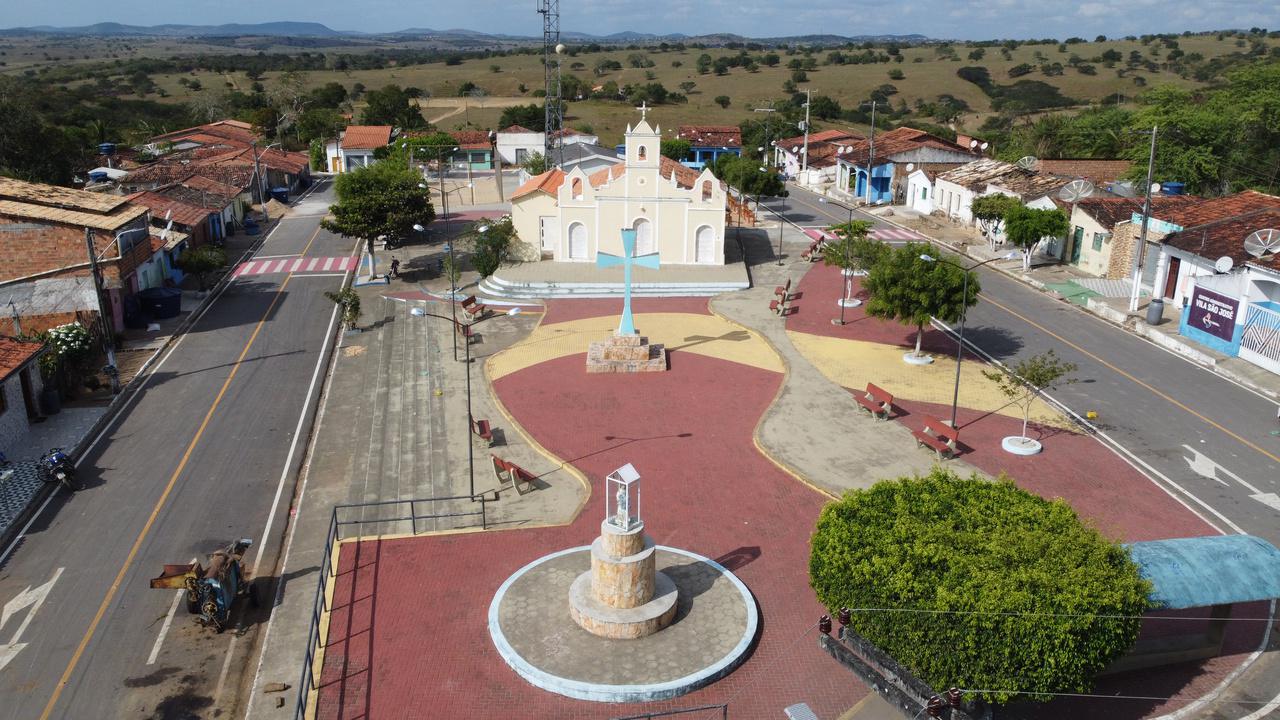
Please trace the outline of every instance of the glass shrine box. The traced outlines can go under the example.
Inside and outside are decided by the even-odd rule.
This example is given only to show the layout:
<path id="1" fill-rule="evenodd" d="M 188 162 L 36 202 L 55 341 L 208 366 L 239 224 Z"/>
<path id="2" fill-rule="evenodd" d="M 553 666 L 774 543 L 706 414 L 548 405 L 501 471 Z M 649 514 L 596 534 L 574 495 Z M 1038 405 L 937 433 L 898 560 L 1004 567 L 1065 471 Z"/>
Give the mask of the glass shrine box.
<path id="1" fill-rule="evenodd" d="M 624 532 L 635 530 L 643 526 L 640 514 L 639 474 L 629 462 L 606 477 L 605 509 L 606 511 L 605 522 Z"/>

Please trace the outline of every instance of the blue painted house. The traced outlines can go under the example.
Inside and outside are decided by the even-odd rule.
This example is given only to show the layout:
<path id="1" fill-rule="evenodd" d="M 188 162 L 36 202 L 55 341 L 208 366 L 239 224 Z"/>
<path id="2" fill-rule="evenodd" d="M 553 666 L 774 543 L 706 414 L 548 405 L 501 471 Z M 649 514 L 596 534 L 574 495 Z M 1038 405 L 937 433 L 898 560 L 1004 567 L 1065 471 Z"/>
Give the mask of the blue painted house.
<path id="1" fill-rule="evenodd" d="M 741 155 L 742 151 L 741 129 L 736 126 L 724 126 L 684 125 L 677 128 L 677 138 L 689 141 L 692 146 L 688 157 L 680 162 L 684 165 L 697 170 L 715 162 L 720 156 L 726 154 Z"/>
<path id="2" fill-rule="evenodd" d="M 894 204 L 904 201 L 908 174 L 914 169 L 926 166 L 960 164 L 970 162 L 981 157 L 974 150 L 914 128 L 901 127 L 890 131 L 876 134 L 873 140 L 857 141 L 843 148 L 837 159 L 837 188 L 859 199 L 868 200 L 868 181 L 870 185 L 870 204 Z"/>

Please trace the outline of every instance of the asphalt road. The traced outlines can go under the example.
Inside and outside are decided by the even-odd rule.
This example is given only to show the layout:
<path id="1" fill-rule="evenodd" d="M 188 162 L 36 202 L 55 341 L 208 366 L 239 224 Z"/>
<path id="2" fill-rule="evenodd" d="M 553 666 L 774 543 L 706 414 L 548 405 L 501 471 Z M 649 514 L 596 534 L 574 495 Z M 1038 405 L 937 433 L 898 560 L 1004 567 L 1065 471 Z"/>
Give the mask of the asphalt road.
<path id="1" fill-rule="evenodd" d="M 968 311 L 965 341 L 1005 363 L 1052 349 L 1063 358 L 1078 365 L 1077 381 L 1051 394 L 1081 417 L 1091 410 L 1098 413 L 1096 424 L 1102 438 L 1223 532 L 1248 532 L 1280 545 L 1280 436 L 1276 434 L 1276 403 L 1066 303 L 1058 301 L 993 269 L 979 268 L 982 290 L 978 304 Z M 845 208 L 817 201 L 819 196 L 791 186 L 787 201 L 773 200 L 765 203 L 798 225 L 812 226 L 843 222 L 849 217 Z M 855 218 L 886 225 L 884 220 L 855 210 Z M 1117 501 L 1122 503 L 1125 489 L 1117 487 Z"/>
<path id="2" fill-rule="evenodd" d="M 307 395 L 327 345 L 334 305 L 321 294 L 341 286 L 341 275 L 276 273 L 235 279 L 148 377 L 141 390 L 80 463 L 79 471 L 88 488 L 73 496 L 60 495 L 45 509 L 0 567 L 0 603 L 5 603 L 1 640 L 12 644 L 15 630 L 23 646 L 9 645 L 9 661 L 0 671 L 0 718 L 143 718 L 230 717 L 237 714 L 238 688 L 253 668 L 247 659 L 264 613 L 236 606 L 232 628 L 220 635 L 195 625 L 175 591 L 149 589 L 148 580 L 161 573 L 162 565 L 189 562 L 240 536 L 255 539 L 245 563 L 271 573 L 292 495 L 294 471 L 305 436 L 291 457 L 297 432 L 308 433 L 315 399 Z M 318 229 L 330 189 L 322 186 L 268 236 L 256 256 L 344 256 L 353 244 Z M 271 516 L 271 535 L 261 537 Z"/>

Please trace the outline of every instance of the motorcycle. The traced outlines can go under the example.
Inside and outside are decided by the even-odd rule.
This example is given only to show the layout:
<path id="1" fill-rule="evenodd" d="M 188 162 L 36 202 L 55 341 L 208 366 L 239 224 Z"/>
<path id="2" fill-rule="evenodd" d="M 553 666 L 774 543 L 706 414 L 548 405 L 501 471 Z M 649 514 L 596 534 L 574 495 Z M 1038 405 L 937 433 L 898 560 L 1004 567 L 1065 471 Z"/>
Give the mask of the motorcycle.
<path id="1" fill-rule="evenodd" d="M 74 492 L 82 488 L 75 478 L 75 469 L 70 457 L 59 448 L 51 448 L 40 460 L 39 465 L 43 481 L 47 483 L 57 482 L 69 491 Z"/>

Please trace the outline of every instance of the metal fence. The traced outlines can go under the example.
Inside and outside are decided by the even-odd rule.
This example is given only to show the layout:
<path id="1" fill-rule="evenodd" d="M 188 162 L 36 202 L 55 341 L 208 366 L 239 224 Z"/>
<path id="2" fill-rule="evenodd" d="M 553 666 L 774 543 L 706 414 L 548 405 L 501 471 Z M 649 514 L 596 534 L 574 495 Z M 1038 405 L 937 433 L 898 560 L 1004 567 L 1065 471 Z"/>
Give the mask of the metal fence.
<path id="1" fill-rule="evenodd" d="M 1280 313 L 1259 304 L 1250 304 L 1247 308 L 1244 327 L 1241 338 L 1241 350 L 1255 353 L 1258 358 L 1250 358 L 1246 352 L 1241 356 L 1263 366 L 1280 365 Z"/>
<path id="2" fill-rule="evenodd" d="M 331 608 L 331 599 L 327 591 L 330 582 L 338 576 L 338 555 L 335 551 L 340 541 L 356 537 L 375 537 L 389 535 L 415 535 L 426 532 L 474 527 L 487 528 L 487 504 L 496 500 L 484 497 L 453 496 L 449 497 L 383 501 L 369 503 L 338 505 L 333 508 L 320 566 L 321 571 L 313 601 L 310 626 L 295 710 L 295 720 L 305 720 L 310 694 L 319 690 L 321 651 L 329 635 L 323 621 Z M 478 504 L 479 510 L 457 510 L 457 508 L 474 508 Z"/>

